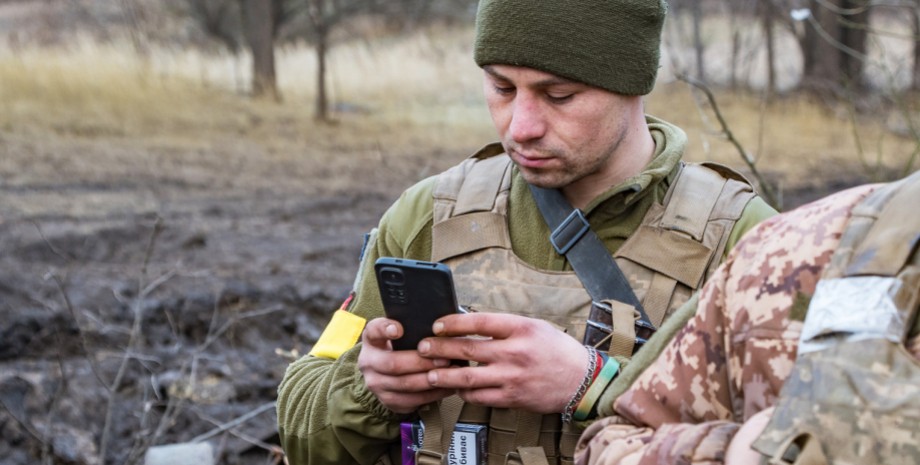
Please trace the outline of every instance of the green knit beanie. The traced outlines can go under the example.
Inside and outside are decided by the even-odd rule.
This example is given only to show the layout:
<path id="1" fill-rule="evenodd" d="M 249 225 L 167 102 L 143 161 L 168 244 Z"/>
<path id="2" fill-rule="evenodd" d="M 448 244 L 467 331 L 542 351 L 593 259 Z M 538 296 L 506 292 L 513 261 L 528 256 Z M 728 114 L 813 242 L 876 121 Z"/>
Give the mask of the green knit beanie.
<path id="1" fill-rule="evenodd" d="M 659 64 L 661 31 L 667 8 L 665 0 L 480 0 L 477 14 L 474 59 L 478 65 L 501 64 L 528 67 L 625 95 L 646 95 L 653 89 Z"/>

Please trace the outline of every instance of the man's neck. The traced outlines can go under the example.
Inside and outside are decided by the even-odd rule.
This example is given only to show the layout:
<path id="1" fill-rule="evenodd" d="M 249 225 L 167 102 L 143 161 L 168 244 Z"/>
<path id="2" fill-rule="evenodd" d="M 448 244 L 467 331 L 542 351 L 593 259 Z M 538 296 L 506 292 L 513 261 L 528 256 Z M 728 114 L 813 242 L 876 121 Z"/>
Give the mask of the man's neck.
<path id="1" fill-rule="evenodd" d="M 574 208 L 583 209 L 594 199 L 612 187 L 624 181 L 641 173 L 654 157 L 656 146 L 646 124 L 634 128 L 634 133 L 629 135 L 618 147 L 616 153 L 611 156 L 611 163 L 607 170 L 587 176 L 559 189 Z"/>

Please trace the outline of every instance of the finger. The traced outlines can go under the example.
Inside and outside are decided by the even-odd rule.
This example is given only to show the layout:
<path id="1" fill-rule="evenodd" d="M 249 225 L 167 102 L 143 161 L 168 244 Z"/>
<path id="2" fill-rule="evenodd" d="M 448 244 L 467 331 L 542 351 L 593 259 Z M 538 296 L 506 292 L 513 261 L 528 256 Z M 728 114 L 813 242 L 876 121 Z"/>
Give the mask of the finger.
<path id="1" fill-rule="evenodd" d="M 401 414 L 406 414 L 415 412 L 421 406 L 438 400 L 448 396 L 454 394 L 454 390 L 432 389 L 422 392 L 409 394 L 392 392 L 383 392 L 376 394 L 378 399 L 385 406 L 392 411 Z"/>
<path id="2" fill-rule="evenodd" d="M 423 339 L 418 346 L 420 356 L 434 359 L 457 360 L 464 360 L 476 362 L 483 364 L 494 363 L 502 354 L 503 340 L 484 339 L 479 337 L 435 337 Z"/>
<path id="3" fill-rule="evenodd" d="M 376 372 L 370 372 L 364 375 L 366 385 L 375 393 L 387 392 L 392 393 L 419 393 L 430 390 L 434 388 L 429 382 L 428 377 L 426 372 L 421 372 L 398 376 L 392 376 Z"/>
<path id="4" fill-rule="evenodd" d="M 522 325 L 526 324 L 527 318 L 516 315 L 492 313 L 470 313 L 449 315 L 438 319 L 432 327 L 437 336 L 461 336 L 476 335 L 501 339 L 508 338 Z"/>
<path id="5" fill-rule="evenodd" d="M 507 371 L 493 366 L 474 366 L 472 367 L 454 367 L 439 369 L 435 369 L 428 372 L 426 381 L 433 387 L 451 389 L 462 389 L 464 390 L 506 386 L 513 378 L 506 375 Z"/>
<path id="6" fill-rule="evenodd" d="M 505 390 L 501 388 L 483 388 L 481 389 L 457 390 L 458 396 L 465 402 L 478 405 L 487 405 L 491 407 L 504 408 L 517 408 L 518 404 L 508 396 Z"/>
<path id="7" fill-rule="evenodd" d="M 372 345 L 376 347 L 386 347 L 387 341 L 399 338 L 403 335 L 403 329 L 401 324 L 397 321 L 385 318 L 376 318 L 369 321 L 365 326 L 362 336 L 362 341 L 367 345 Z"/>
<path id="8" fill-rule="evenodd" d="M 372 372 L 380 373 L 389 376 L 401 376 L 428 371 L 436 368 L 448 366 L 450 362 L 448 359 L 424 357 L 420 356 L 419 351 L 409 350 L 395 351 L 390 349 L 382 350 L 372 347 L 364 346 L 358 362 L 361 373 Z"/>

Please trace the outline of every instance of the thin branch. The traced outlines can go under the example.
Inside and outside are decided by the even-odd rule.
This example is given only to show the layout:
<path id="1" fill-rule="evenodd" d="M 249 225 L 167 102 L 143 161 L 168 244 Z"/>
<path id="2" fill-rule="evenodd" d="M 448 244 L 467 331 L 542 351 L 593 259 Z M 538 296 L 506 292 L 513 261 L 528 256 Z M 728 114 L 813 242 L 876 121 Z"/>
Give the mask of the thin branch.
<path id="1" fill-rule="evenodd" d="M 719 108 L 716 100 L 709 88 L 699 81 L 686 74 L 679 74 L 677 78 L 702 91 L 705 95 L 721 127 L 721 133 L 736 149 L 744 162 L 750 170 L 753 176 L 757 179 L 758 183 L 767 202 L 779 208 L 778 200 L 772 186 L 758 170 L 756 164 L 756 160 L 746 151 L 730 129 Z"/>
<path id="2" fill-rule="evenodd" d="M 84 356 L 88 363 L 92 372 L 101 385 L 107 389 L 111 395 L 110 387 L 103 378 L 95 362 L 92 358 L 88 340 L 87 341 L 86 335 L 81 326 L 64 285 L 64 284 L 55 272 L 50 271 L 46 276 L 51 278 L 55 283 L 63 299 L 65 306 L 74 320 L 84 353 Z"/>
<path id="3" fill-rule="evenodd" d="M 228 422 L 224 423 L 213 429 L 190 440 L 189 442 L 194 443 L 200 442 L 208 439 L 216 435 L 242 424 L 259 415 L 276 407 L 276 403 L 273 401 L 264 404 L 249 412 Z"/>
<path id="4" fill-rule="evenodd" d="M 10 417 L 23 428 L 24 432 L 25 431 L 36 440 L 44 447 L 48 442 L 42 435 L 23 419 L 19 418 L 7 404 L 3 400 L 0 396 L 0 407 L 7 411 Z"/>
<path id="5" fill-rule="evenodd" d="M 66 262 L 70 262 L 73 260 L 69 257 L 65 256 L 65 254 L 61 252 L 46 238 L 40 225 L 37 221 L 32 220 L 31 222 L 38 232 L 40 237 L 45 244 L 51 252 Z"/>
<path id="6" fill-rule="evenodd" d="M 138 283 L 138 292 L 133 307 L 133 320 L 131 333 L 125 353 L 114 380 L 109 388 L 110 395 L 107 404 L 104 424 L 100 441 L 99 454 L 104 464 L 105 463 L 111 429 L 112 417 L 117 396 L 117 391 L 125 376 L 130 358 L 128 354 L 134 351 L 134 346 L 140 336 L 143 312 L 142 303 L 145 296 L 155 288 L 144 284 L 150 259 L 156 240 L 162 229 L 162 218 L 157 217 L 146 248 L 142 267 Z M 166 280 L 157 280 L 160 285 Z"/>

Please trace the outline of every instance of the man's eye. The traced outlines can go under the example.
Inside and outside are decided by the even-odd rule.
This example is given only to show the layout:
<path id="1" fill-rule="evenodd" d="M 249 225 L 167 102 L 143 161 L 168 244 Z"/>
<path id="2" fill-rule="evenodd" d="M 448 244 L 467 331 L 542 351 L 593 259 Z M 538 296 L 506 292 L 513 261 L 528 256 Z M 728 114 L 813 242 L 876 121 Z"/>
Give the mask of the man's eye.
<path id="1" fill-rule="evenodd" d="M 565 103 L 569 101 L 573 98 L 574 94 L 565 94 L 561 95 L 547 94 L 547 99 L 551 102 L 556 104 Z"/>
<path id="2" fill-rule="evenodd" d="M 496 93 L 500 95 L 509 95 L 514 93 L 515 89 L 514 87 L 503 87 L 495 85 L 496 86 L 493 86 Z"/>

